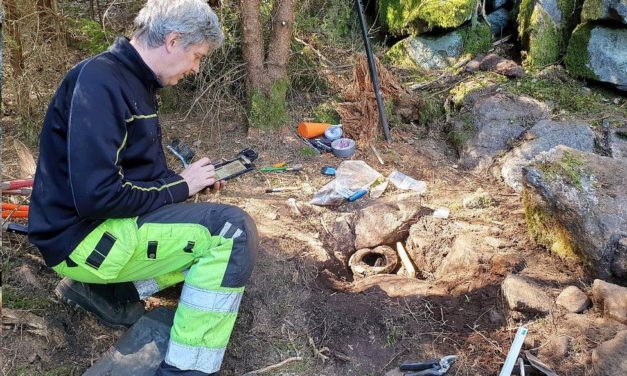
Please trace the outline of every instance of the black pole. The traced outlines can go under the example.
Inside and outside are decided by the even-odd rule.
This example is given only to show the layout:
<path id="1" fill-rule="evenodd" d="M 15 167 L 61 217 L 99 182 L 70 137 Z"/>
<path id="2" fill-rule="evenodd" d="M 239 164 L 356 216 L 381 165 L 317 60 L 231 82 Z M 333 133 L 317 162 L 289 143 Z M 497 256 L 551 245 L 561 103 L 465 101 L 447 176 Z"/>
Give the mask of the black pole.
<path id="1" fill-rule="evenodd" d="M 385 138 L 388 143 L 391 142 L 391 137 L 387 120 L 385 113 L 385 110 L 380 88 L 376 66 L 369 42 L 365 18 L 363 8 L 360 0 L 356 0 L 357 10 L 359 17 L 368 62 L 370 75 L 379 111 L 379 116 L 383 129 Z"/>

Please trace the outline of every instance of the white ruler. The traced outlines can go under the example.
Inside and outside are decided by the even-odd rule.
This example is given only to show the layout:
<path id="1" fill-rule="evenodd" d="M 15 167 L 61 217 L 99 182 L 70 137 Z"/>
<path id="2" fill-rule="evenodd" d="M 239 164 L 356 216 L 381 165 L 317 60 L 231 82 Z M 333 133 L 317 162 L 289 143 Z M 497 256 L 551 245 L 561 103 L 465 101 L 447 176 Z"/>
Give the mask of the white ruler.
<path id="1" fill-rule="evenodd" d="M 500 376 L 511 376 L 513 369 L 523 344 L 528 331 L 527 327 L 520 326 L 517 331 L 503 366 L 499 375 Z"/>

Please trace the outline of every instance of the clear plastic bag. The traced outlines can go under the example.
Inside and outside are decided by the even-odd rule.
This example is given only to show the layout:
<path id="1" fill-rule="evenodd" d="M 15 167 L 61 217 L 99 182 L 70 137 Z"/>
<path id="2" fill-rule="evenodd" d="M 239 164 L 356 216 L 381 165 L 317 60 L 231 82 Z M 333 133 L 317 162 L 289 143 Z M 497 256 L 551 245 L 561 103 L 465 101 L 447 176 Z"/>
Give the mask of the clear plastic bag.
<path id="1" fill-rule="evenodd" d="M 395 170 L 390 174 L 388 178 L 389 182 L 393 184 L 397 188 L 403 190 L 411 190 L 416 192 L 420 194 L 424 194 L 426 192 L 427 188 L 426 182 L 422 181 L 418 181 L 400 172 Z"/>
<path id="2" fill-rule="evenodd" d="M 336 178 L 324 186 L 316 193 L 310 203 L 321 206 L 336 206 L 342 204 L 349 197 L 356 192 L 362 189 L 369 189 L 372 185 L 371 196 L 378 194 L 376 197 L 380 196 L 387 184 L 382 174 L 373 169 L 363 161 L 355 160 L 343 161 L 336 170 Z"/>

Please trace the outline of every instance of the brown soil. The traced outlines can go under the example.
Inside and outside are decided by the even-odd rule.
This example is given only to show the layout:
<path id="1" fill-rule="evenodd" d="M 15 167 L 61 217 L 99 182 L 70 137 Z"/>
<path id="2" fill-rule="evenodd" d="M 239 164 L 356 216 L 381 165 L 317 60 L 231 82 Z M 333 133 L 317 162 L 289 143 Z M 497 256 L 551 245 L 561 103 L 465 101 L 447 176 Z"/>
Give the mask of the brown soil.
<path id="1" fill-rule="evenodd" d="M 570 319 L 558 310 L 546 317 L 523 316 L 508 311 L 500 292 L 500 284 L 506 274 L 514 270 L 535 278 L 553 298 L 568 284 L 587 286 L 590 282 L 581 269 L 555 257 L 528 239 L 521 199 L 496 179 L 489 176 L 477 176 L 456 167 L 456 156 L 446 142 L 417 128 L 393 129 L 391 145 L 379 140 L 375 145 L 386 163 L 381 166 L 370 148 L 361 148 L 355 156 L 385 175 L 395 169 L 428 183 L 428 192 L 423 198 L 424 206 L 452 208 L 450 217 L 435 226 L 429 241 L 434 250 L 445 249 L 457 235 L 466 234 L 479 240 L 488 236 L 498 239 L 502 245 L 495 248 L 478 241 L 479 252 L 490 255 L 490 263 L 477 270 L 456 272 L 438 278 L 426 274 L 431 290 L 415 293 L 411 279 L 374 283 L 359 293 L 333 290 L 328 278 L 329 272 L 339 281 L 351 282 L 347 266 L 338 261 L 337 252 L 348 252 L 352 246 L 338 242 L 331 231 L 336 216 L 366 206 L 371 200 L 367 197 L 334 209 L 314 207 L 308 204 L 314 192 L 331 179 L 318 172 L 323 165 L 338 165 L 341 161 L 331 155 L 305 156 L 302 145 L 291 128 L 275 132 L 254 131 L 247 138 L 236 120 L 213 130 L 201 130 L 195 121 L 180 122 L 167 115 L 163 120 L 166 141 L 178 137 L 194 146 L 198 156 L 230 157 L 246 146 L 259 150 L 258 167 L 284 161 L 304 164 L 301 173 L 249 173 L 229 183 L 228 188 L 216 195 L 202 196 L 198 199 L 236 204 L 246 210 L 256 219 L 262 238 L 262 250 L 246 293 L 222 370 L 223 375 L 238 375 L 297 356 L 303 358 L 279 368 L 274 374 L 309 375 L 380 375 L 394 369 L 402 362 L 425 360 L 452 354 L 461 356 L 450 375 L 496 375 L 510 346 L 517 325 L 524 322 L 531 331 L 524 349 L 538 349 L 550 336 L 567 332 Z M 38 334 L 29 333 L 27 323 L 4 328 L 1 345 L 0 366 L 3 375 L 79 375 L 125 332 L 104 327 L 88 314 L 73 310 L 56 301 L 52 292 L 58 277 L 44 266 L 36 250 L 19 236 L 5 234 L 2 245 L 2 261 L 9 271 L 4 277 L 4 297 L 11 307 L 44 318 L 45 328 Z M 602 341 L 611 338 L 614 331 L 596 330 L 589 325 L 577 334 L 567 358 L 554 361 L 546 359 L 558 374 L 590 375 L 588 353 Z M 479 187 L 494 197 L 495 205 L 482 209 L 464 209 L 460 203 L 464 195 L 474 192 Z M 173 288 L 150 300 L 149 306 L 175 306 L 178 288 Z M 266 187 L 301 186 L 302 190 L 270 194 L 264 193 Z M 589 311 L 578 320 L 590 321 L 600 317 L 597 312 Z M 24 273 L 24 264 L 36 279 L 29 282 Z M 286 201 L 295 198 L 298 211 Z M 5 162 L 10 153 L 5 142 Z"/>

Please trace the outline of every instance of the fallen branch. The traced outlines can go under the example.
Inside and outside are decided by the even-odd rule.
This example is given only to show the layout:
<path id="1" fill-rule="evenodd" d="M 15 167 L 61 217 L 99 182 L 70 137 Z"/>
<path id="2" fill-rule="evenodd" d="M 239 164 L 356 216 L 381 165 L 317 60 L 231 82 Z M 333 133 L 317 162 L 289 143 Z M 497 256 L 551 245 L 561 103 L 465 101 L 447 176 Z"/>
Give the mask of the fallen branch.
<path id="1" fill-rule="evenodd" d="M 297 37 L 294 37 L 295 40 L 300 43 L 311 49 L 311 51 L 315 53 L 322 61 L 328 63 L 331 67 L 335 67 L 335 64 L 334 64 L 328 59 L 319 51 L 315 48 L 303 40 Z M 327 65 L 323 64 L 322 64 L 324 68 Z"/>
<path id="2" fill-rule="evenodd" d="M 281 367 L 289 363 L 302 360 L 302 357 L 290 357 L 278 363 L 256 370 L 245 373 L 243 376 L 252 376 L 264 373 Z"/>

